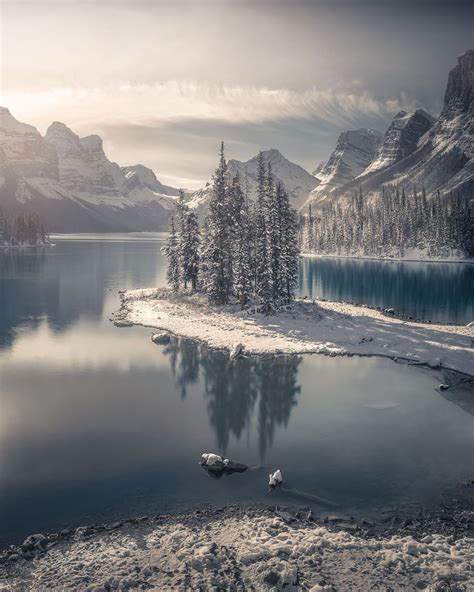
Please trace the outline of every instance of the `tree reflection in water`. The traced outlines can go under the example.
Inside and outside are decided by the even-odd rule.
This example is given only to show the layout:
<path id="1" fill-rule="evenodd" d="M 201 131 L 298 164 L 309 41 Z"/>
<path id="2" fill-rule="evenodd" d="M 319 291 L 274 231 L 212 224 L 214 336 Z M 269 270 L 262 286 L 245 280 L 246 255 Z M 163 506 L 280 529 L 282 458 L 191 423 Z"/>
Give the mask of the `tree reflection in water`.
<path id="1" fill-rule="evenodd" d="M 292 409 L 297 403 L 301 387 L 297 384 L 297 379 L 301 356 L 292 356 L 239 358 L 230 363 L 227 353 L 210 350 L 194 342 L 182 339 L 172 338 L 170 343 L 163 351 L 169 358 L 171 368 L 184 398 L 187 393 L 187 386 L 196 383 L 202 373 L 210 423 L 215 430 L 217 445 L 220 452 L 226 453 L 231 435 L 239 440 L 245 431 L 249 430 L 253 414 L 257 412 L 258 439 L 261 461 L 272 444 L 276 427 L 287 426 Z"/>

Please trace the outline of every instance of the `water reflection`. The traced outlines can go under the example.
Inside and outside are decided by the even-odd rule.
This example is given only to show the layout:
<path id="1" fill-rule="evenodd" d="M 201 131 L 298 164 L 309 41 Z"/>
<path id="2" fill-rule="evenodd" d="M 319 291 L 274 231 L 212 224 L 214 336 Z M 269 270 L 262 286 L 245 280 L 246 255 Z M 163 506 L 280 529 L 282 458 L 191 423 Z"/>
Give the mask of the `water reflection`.
<path id="1" fill-rule="evenodd" d="M 418 319 L 465 324 L 474 319 L 474 265 L 453 263 L 391 262 L 368 260 L 325 258 L 303 258 L 300 267 L 300 292 L 311 297 L 321 297 L 338 301 L 342 300 L 385 307 L 393 307 L 397 310 Z"/>
<path id="2" fill-rule="evenodd" d="M 239 441 L 246 430 L 250 430 L 251 419 L 257 406 L 258 447 L 261 461 L 265 460 L 265 454 L 272 444 L 277 427 L 286 427 L 293 409 L 297 404 L 297 399 L 301 389 L 298 383 L 298 373 L 302 358 L 297 356 L 283 356 L 270 361 L 264 357 L 240 358 L 230 363 L 227 353 L 211 351 L 187 340 L 174 338 L 164 350 L 169 360 L 171 369 L 183 398 L 186 396 L 188 385 L 194 384 L 199 380 L 201 371 L 209 420 L 215 432 L 218 450 L 223 453 L 227 453 L 231 435 Z"/>
<path id="3" fill-rule="evenodd" d="M 116 290 L 126 287 L 146 287 L 160 282 L 164 271 L 159 241 L 112 243 L 106 241 L 88 242 L 62 241 L 52 248 L 43 250 L 27 250 L 0 249 L 0 348 L 12 346 L 17 330 L 23 326 L 36 329 L 45 318 L 53 331 L 63 331 L 80 319 L 101 320 L 104 315 L 104 306 L 107 290 Z"/>

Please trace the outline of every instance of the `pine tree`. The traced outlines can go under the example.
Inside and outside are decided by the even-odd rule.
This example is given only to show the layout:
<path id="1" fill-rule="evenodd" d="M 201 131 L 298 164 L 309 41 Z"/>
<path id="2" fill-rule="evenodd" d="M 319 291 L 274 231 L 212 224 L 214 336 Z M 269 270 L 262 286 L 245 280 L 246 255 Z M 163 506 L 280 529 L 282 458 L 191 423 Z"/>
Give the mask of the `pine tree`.
<path id="1" fill-rule="evenodd" d="M 229 239 L 228 190 L 227 167 L 224 152 L 224 144 L 222 141 L 219 164 L 213 177 L 212 193 L 209 205 L 209 211 L 207 221 L 207 228 L 208 238 L 203 255 L 205 259 L 206 275 L 204 288 L 211 300 L 219 304 L 228 304 L 232 283 L 232 271 Z"/>
<path id="2" fill-rule="evenodd" d="M 260 151 L 258 159 L 257 179 L 258 183 L 257 192 L 257 198 L 255 222 L 255 255 L 256 265 L 255 292 L 267 313 L 270 309 L 272 299 L 271 266 L 271 262 L 269 250 L 269 239 L 268 201 L 267 197 L 268 182 L 263 155 Z"/>
<path id="3" fill-rule="evenodd" d="M 174 292 L 179 291 L 180 286 L 181 274 L 179 256 L 179 245 L 173 215 L 171 215 L 170 222 L 169 236 L 166 245 L 161 249 L 168 259 L 167 276 L 167 283 Z"/>
<path id="4" fill-rule="evenodd" d="M 295 291 L 298 285 L 299 273 L 299 253 L 297 237 L 298 233 L 298 219 L 296 211 L 290 206 L 288 195 L 280 183 L 276 190 L 277 200 L 279 204 L 280 218 L 280 272 L 279 291 L 278 298 L 287 303 L 293 300 Z"/>
<path id="5" fill-rule="evenodd" d="M 242 307 L 247 301 L 250 296 L 252 288 L 252 270 L 251 266 L 252 256 L 252 251 L 250 211 L 247 196 L 241 189 L 239 176 L 237 175 L 233 178 L 230 190 L 230 200 L 233 212 L 232 219 L 232 230 L 231 237 L 233 248 L 233 281 L 235 293 L 240 302 Z"/>

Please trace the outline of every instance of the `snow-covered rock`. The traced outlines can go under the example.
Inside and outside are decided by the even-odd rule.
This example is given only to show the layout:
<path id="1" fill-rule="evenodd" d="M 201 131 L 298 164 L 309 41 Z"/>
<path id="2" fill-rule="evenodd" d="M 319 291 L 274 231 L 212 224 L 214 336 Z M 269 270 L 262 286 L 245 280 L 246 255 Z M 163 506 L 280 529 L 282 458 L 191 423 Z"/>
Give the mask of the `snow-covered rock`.
<path id="1" fill-rule="evenodd" d="M 432 116 L 420 108 L 413 113 L 408 113 L 402 110 L 396 114 L 385 135 L 382 144 L 370 165 L 358 177 L 362 177 L 373 172 L 379 171 L 401 160 L 415 151 L 420 139 L 431 127 L 435 120 Z"/>
<path id="2" fill-rule="evenodd" d="M 269 474 L 269 481 L 268 485 L 272 488 L 274 488 L 279 485 L 283 482 L 282 474 L 280 468 L 273 473 L 274 474 Z"/>
<path id="3" fill-rule="evenodd" d="M 168 333 L 164 332 L 159 332 L 161 333 L 156 333 L 152 334 L 151 339 L 152 342 L 156 344 L 160 344 L 165 345 L 169 343 L 170 341 L 170 336 Z"/>

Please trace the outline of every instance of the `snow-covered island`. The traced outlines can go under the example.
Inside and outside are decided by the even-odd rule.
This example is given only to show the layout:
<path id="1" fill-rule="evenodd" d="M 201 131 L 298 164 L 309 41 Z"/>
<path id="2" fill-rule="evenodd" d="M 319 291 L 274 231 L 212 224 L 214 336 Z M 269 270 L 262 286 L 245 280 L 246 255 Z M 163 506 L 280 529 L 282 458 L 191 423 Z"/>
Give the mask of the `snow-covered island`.
<path id="1" fill-rule="evenodd" d="M 250 355 L 319 353 L 333 356 L 342 355 L 380 356 L 413 363 L 426 364 L 434 368 L 445 368 L 474 376 L 474 326 L 461 326 L 421 323 L 397 318 L 391 310 L 382 311 L 362 306 L 318 300 L 299 299 L 276 314 L 266 316 L 257 312 L 251 307 L 241 311 L 238 303 L 221 306 L 211 305 L 206 297 L 198 294 L 177 294 L 168 289 L 140 289 L 123 291 L 121 295 L 122 308 L 114 317 L 120 323 L 126 322 L 161 329 L 178 336 L 199 341 L 212 348 L 232 350 L 239 344 L 243 344 L 243 353 Z"/>

